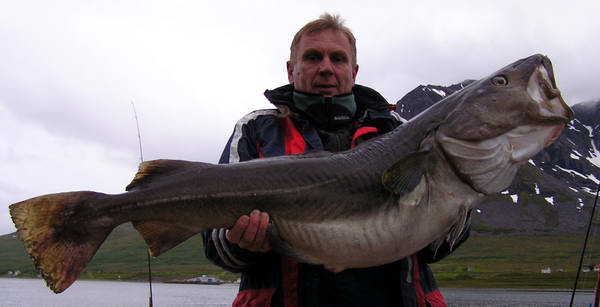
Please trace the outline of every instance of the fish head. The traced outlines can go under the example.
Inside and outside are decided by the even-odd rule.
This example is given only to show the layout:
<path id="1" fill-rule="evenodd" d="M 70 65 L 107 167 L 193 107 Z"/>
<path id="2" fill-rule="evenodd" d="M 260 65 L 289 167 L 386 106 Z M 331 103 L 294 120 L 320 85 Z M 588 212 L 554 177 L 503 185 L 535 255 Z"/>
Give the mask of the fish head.
<path id="1" fill-rule="evenodd" d="M 475 190 L 487 194 L 499 192 L 505 189 L 510 185 L 519 166 L 523 164 L 557 139 L 567 123 L 573 118 L 573 112 L 563 99 L 560 91 L 557 87 L 551 61 L 545 56 L 538 54 L 521 59 L 466 87 L 461 91 L 444 99 L 455 105 L 437 130 L 436 138 L 462 178 L 469 182 Z"/>
<path id="2" fill-rule="evenodd" d="M 556 84 L 551 61 L 543 55 L 538 54 L 519 60 L 501 69 L 482 79 L 472 83 L 461 91 L 445 99 L 453 98 L 458 104 L 446 119 L 446 124 L 443 128 L 446 135 L 466 140 L 484 140 L 500 135 L 519 126 L 530 125 L 563 126 L 573 118 L 573 112 L 563 99 L 561 93 Z"/>

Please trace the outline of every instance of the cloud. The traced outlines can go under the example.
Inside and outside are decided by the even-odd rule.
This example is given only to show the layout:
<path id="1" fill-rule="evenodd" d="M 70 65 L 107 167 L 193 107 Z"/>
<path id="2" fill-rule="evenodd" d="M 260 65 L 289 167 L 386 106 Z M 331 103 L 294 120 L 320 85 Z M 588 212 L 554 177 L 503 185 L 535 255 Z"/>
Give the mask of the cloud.
<path id="1" fill-rule="evenodd" d="M 95 190 L 111 193 L 119 193 L 123 191 L 123 187 L 131 180 L 137 166 L 137 156 L 110 146 L 103 146 L 72 137 L 54 135 L 44 129 L 31 123 L 20 121 L 0 106 L 0 140 L 11 140 L 0 147 L 0 156 L 2 177 L 0 181 L 0 202 L 3 206 L 0 215 L 3 219 L 0 225 L 0 233 L 10 232 L 14 229 L 8 217 L 8 210 L 7 205 L 29 198 L 44 194 L 64 191 L 87 190 Z"/>
<path id="2" fill-rule="evenodd" d="M 275 1 L 237 1 L 224 3 L 195 1 L 115 1 L 89 2 L 59 1 L 14 1 L 0 4 L 0 56 L 3 60 L 0 72 L 0 189 L 0 233 L 13 230 L 5 205 L 44 193 L 81 189 L 91 189 L 114 193 L 121 191 L 133 175 L 139 161 L 137 133 L 130 102 L 135 102 L 139 117 L 145 159 L 168 158 L 216 162 L 236 120 L 251 110 L 270 107 L 262 95 L 263 90 L 287 83 L 285 67 L 292 36 L 303 24 L 325 12 L 340 13 L 357 36 L 360 83 L 376 88 L 392 103 L 419 84 L 449 84 L 482 77 L 517 59 L 539 52 L 546 54 L 553 60 L 560 87 L 570 103 L 599 98 L 600 61 L 597 56 L 600 22 L 594 15 L 600 8 L 596 1 L 577 5 L 562 1 L 504 1 L 500 2 L 444 1 L 401 2 L 384 0 L 372 6 L 358 1 L 305 1 L 298 3 Z"/>

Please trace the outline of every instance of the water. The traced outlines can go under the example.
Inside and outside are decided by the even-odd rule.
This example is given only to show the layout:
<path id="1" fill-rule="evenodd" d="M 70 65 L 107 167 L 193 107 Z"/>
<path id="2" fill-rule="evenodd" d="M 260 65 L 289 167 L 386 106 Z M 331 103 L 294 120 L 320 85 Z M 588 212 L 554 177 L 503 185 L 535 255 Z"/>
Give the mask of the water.
<path id="1" fill-rule="evenodd" d="M 0 307 L 7 307 L 87 307 L 116 306 L 123 307 L 148 306 L 149 288 L 147 283 L 138 282 L 94 281 L 79 280 L 64 292 L 60 294 L 55 294 L 47 288 L 44 281 L 40 279 L 16 279 L 0 278 Z M 228 284 L 220 285 L 201 285 L 153 283 L 153 306 L 158 307 L 168 306 L 220 307 L 231 306 L 239 285 Z"/>
<path id="2" fill-rule="evenodd" d="M 569 306 L 572 290 L 568 291 L 547 291 L 539 290 L 535 291 L 529 290 L 499 289 L 441 289 L 447 301 L 449 306 L 464 307 L 484 307 L 488 306 L 501 307 L 535 307 L 539 306 L 548 307 L 558 307 Z M 593 292 L 578 292 L 576 294 L 573 306 L 589 307 L 595 298 Z"/>
<path id="3" fill-rule="evenodd" d="M 121 306 L 125 307 L 148 306 L 148 300 L 149 292 L 147 283 L 108 281 L 77 281 L 68 289 L 64 293 L 56 295 L 45 286 L 45 282 L 39 279 L 16 279 L 0 278 L 0 307 L 13 307 L 17 306 L 28 307 L 70 307 L 81 306 L 88 307 Z M 449 305 L 457 307 L 511 306 L 568 306 L 570 299 L 571 291 L 530 291 L 503 289 L 442 289 Z M 153 283 L 153 302 L 155 307 L 176 307 L 183 306 L 212 307 L 230 306 L 236 294 L 238 285 L 227 284 L 221 285 L 196 285 Z M 577 293 L 574 306 L 588 307 L 593 300 L 593 292 Z"/>

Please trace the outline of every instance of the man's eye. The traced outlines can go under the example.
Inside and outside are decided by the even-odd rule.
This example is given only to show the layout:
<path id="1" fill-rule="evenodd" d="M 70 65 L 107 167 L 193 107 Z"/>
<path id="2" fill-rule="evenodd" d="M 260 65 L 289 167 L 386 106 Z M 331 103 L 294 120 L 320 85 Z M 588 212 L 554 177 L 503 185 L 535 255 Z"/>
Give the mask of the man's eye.
<path id="1" fill-rule="evenodd" d="M 332 54 L 331 57 L 331 61 L 335 63 L 344 63 L 348 61 L 348 60 L 345 55 L 341 54 Z"/>
<path id="2" fill-rule="evenodd" d="M 306 60 L 311 61 L 318 61 L 320 60 L 320 56 L 317 54 L 307 54 L 305 57 Z"/>

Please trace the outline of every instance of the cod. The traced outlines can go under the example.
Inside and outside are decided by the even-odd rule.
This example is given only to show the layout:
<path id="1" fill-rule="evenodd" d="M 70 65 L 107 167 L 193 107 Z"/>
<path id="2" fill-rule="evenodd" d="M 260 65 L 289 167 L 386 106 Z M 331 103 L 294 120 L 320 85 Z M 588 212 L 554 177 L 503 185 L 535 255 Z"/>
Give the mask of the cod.
<path id="1" fill-rule="evenodd" d="M 197 233 L 213 228 L 231 227 L 239 217 L 255 209 L 268 212 L 272 220 L 268 236 L 275 251 L 306 263 L 321 264 L 337 270 L 375 266 L 399 260 L 428 246 L 438 246 L 444 242 L 453 244 L 468 222 L 468 214 L 475 204 L 487 195 L 500 192 L 510 185 L 519 167 L 556 139 L 573 115 L 557 87 L 551 62 L 547 57 L 537 54 L 515 62 L 447 97 L 396 129 L 350 150 L 338 153 L 321 152 L 256 160 L 225 165 L 173 160 L 155 160 L 142 163 L 126 193 L 115 195 L 86 191 L 60 193 L 41 196 L 10 205 L 10 214 L 27 251 L 49 286 L 56 293 L 62 292 L 76 280 L 110 232 L 120 224 L 131 222 L 147 243 L 150 254 L 157 257 Z"/>

